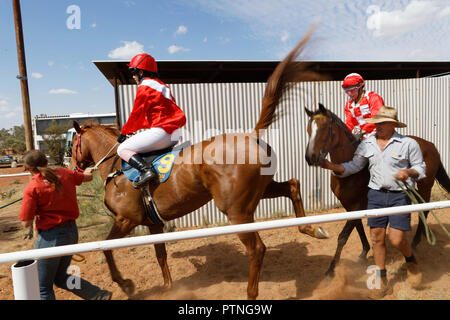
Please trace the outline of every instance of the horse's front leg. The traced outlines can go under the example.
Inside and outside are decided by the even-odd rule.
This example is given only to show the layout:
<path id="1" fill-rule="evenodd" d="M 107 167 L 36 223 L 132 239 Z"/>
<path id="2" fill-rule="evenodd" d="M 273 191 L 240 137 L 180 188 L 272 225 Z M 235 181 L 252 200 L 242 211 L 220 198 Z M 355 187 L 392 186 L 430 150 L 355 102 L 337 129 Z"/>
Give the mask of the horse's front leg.
<path id="1" fill-rule="evenodd" d="M 367 255 L 370 249 L 370 245 L 366 236 L 362 222 L 360 219 L 355 221 L 356 222 L 356 226 L 362 245 L 362 252 L 358 258 L 358 262 L 363 263 L 367 261 Z"/>
<path id="2" fill-rule="evenodd" d="M 124 293 L 129 297 L 134 293 L 135 286 L 132 280 L 128 279 L 123 279 L 115 263 L 111 249 L 104 252 L 110 272 L 112 280 L 117 283 Z M 122 238 L 126 236 L 136 225 L 130 224 L 128 220 L 124 221 L 118 217 L 117 217 L 115 222 L 106 240 Z"/>
<path id="3" fill-rule="evenodd" d="M 263 195 L 263 199 L 271 198 L 275 198 L 283 196 L 291 199 L 296 217 L 305 217 L 305 213 L 301 196 L 300 189 L 300 182 L 296 179 L 291 179 L 284 182 L 277 182 L 272 180 L 266 188 Z M 297 228 L 300 232 L 316 238 L 321 239 L 329 238 L 329 234 L 325 229 L 320 226 L 308 225 L 302 225 Z"/>
<path id="4" fill-rule="evenodd" d="M 342 251 L 350 235 L 357 223 L 355 220 L 348 220 L 345 225 L 343 229 L 340 233 L 338 237 L 338 243 L 335 254 L 330 264 L 329 268 L 326 272 L 327 277 L 328 276 L 333 276 L 336 265 L 339 262 Z"/>
<path id="5" fill-rule="evenodd" d="M 156 256 L 161 269 L 164 281 L 164 289 L 167 290 L 171 288 L 172 286 L 172 280 L 169 268 L 167 262 L 167 256 L 166 247 L 165 243 L 160 243 L 154 245 Z M 156 234 L 163 233 L 163 225 L 159 225 L 152 224 L 148 225 L 151 234 Z"/>

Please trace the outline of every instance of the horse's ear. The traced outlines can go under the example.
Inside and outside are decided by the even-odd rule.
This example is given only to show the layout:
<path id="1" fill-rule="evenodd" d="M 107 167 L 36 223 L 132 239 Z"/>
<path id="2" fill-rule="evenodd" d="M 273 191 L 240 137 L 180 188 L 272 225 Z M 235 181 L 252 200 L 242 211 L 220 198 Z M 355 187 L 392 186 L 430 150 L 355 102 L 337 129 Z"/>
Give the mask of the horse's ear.
<path id="1" fill-rule="evenodd" d="M 309 110 L 307 107 L 304 107 L 304 109 L 307 115 L 310 117 L 312 116 L 314 112 Z"/>
<path id="2" fill-rule="evenodd" d="M 324 106 L 323 104 L 319 103 L 319 109 L 322 114 L 327 115 L 327 110 Z"/>
<path id="3" fill-rule="evenodd" d="M 73 123 L 73 127 L 76 131 L 76 132 L 80 134 L 82 130 L 80 126 L 77 121 L 74 120 Z"/>

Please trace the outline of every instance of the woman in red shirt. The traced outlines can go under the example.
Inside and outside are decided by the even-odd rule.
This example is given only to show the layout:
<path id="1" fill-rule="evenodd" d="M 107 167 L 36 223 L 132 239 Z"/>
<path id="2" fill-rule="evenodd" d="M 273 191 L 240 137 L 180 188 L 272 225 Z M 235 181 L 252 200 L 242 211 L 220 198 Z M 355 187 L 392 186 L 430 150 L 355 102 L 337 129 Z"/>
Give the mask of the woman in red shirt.
<path id="1" fill-rule="evenodd" d="M 82 173 L 63 168 L 53 170 L 47 167 L 48 162 L 45 154 L 37 150 L 31 150 L 24 155 L 25 169 L 32 173 L 32 180 L 27 186 L 24 191 L 19 217 L 24 227 L 32 226 L 35 217 L 38 236 L 33 248 L 45 248 L 78 243 L 78 232 L 75 220 L 79 217 L 79 212 L 76 195 L 76 186 L 93 179 L 90 169 Z M 66 273 L 70 264 L 72 255 L 38 260 L 38 274 L 41 300 L 54 300 L 55 296 L 53 288 L 53 284 L 59 287 L 70 291 L 84 299 L 107 300 L 111 299 L 111 292 L 103 290 L 83 279 Z"/>
<path id="2" fill-rule="evenodd" d="M 134 104 L 132 111 L 126 123 L 122 128 L 121 133 L 117 141 L 122 144 L 117 149 L 118 155 L 132 166 L 141 172 L 141 179 L 136 183 L 136 187 L 140 187 L 144 185 L 156 175 L 152 168 L 148 166 L 139 154 L 162 149 L 167 148 L 176 144 L 181 136 L 181 132 L 180 128 L 184 126 L 186 122 L 185 114 L 177 105 L 175 100 L 171 93 L 170 88 L 159 79 L 157 65 L 153 57 L 147 54 L 143 53 L 137 55 L 130 61 L 129 68 L 138 87 Z M 125 141 L 127 135 L 143 129 L 146 129 L 134 135 Z"/>

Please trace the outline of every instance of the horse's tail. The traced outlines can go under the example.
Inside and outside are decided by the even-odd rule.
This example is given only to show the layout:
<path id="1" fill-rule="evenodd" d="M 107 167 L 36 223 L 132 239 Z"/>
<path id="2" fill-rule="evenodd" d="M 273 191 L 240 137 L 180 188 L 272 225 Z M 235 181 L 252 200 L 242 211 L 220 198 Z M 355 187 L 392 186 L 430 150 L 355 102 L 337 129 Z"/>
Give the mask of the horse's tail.
<path id="1" fill-rule="evenodd" d="M 450 193 L 450 179 L 441 161 L 436 175 L 436 179 L 441 186 L 449 193 Z"/>
<path id="2" fill-rule="evenodd" d="M 304 37 L 290 53 L 286 56 L 284 60 L 280 62 L 268 80 L 262 102 L 262 108 L 259 120 L 254 128 L 253 132 L 257 135 L 259 130 L 267 129 L 271 124 L 277 120 L 276 110 L 283 94 L 290 86 L 293 82 L 324 79 L 315 72 L 307 70 L 308 64 L 294 61 L 301 52 L 304 46 L 312 35 L 313 30 L 311 28 Z"/>

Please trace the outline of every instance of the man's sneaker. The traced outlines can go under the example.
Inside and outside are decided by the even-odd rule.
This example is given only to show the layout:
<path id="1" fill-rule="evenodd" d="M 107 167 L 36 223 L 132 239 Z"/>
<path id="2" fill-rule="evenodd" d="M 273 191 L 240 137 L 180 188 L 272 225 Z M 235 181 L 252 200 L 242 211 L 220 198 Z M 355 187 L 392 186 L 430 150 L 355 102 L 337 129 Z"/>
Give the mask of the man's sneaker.
<path id="1" fill-rule="evenodd" d="M 422 273 L 417 263 L 415 262 L 406 262 L 407 274 L 407 282 L 410 283 L 413 288 L 418 288 L 421 286 L 422 280 Z"/>
<path id="2" fill-rule="evenodd" d="M 369 299 L 376 300 L 381 299 L 385 296 L 391 294 L 392 294 L 393 291 L 391 286 L 389 285 L 387 280 L 381 280 L 380 283 L 381 283 L 379 289 L 373 288 L 375 289 L 369 289 L 368 295 L 367 295 Z"/>
<path id="3" fill-rule="evenodd" d="M 111 300 L 112 294 L 110 291 L 105 290 L 101 290 L 90 300 Z"/>

